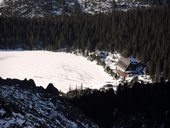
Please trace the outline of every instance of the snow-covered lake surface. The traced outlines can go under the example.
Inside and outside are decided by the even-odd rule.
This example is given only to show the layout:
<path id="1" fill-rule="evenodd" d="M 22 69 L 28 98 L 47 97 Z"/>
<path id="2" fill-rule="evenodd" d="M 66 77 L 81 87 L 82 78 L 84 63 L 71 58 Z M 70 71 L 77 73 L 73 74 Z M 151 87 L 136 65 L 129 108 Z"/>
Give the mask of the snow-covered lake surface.
<path id="1" fill-rule="evenodd" d="M 99 66 L 95 64 L 97 63 L 88 61 L 87 59 L 81 56 L 78 56 L 73 54 L 60 52 L 38 51 L 0 51 L 0 77 L 5 78 L 14 78 L 21 79 L 21 80 L 25 78 L 30 79 L 34 79 L 35 82 L 37 86 L 42 86 L 45 88 L 49 83 L 53 83 L 55 87 L 64 92 L 67 92 L 71 86 L 74 90 L 77 87 L 75 86 L 79 87 L 83 84 L 83 87 L 96 88 L 98 89 L 104 85 L 108 83 L 113 82 L 113 78 L 106 73 L 105 73 L 103 67 Z"/>

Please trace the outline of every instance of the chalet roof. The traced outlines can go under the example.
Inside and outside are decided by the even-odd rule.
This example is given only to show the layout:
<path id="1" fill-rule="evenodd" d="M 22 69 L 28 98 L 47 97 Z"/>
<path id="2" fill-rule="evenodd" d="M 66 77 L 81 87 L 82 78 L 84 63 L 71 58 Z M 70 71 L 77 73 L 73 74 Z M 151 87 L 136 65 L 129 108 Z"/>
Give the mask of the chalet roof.
<path id="1" fill-rule="evenodd" d="M 124 70 L 128 69 L 127 68 L 130 64 L 131 63 L 129 58 L 127 58 L 121 57 L 117 64 L 118 66 Z"/>

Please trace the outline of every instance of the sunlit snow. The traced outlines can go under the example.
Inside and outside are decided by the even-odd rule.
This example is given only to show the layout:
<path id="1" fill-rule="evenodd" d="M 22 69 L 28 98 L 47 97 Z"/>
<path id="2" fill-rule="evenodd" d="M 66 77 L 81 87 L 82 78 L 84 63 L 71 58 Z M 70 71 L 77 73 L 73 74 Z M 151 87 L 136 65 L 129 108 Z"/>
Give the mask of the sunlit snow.
<path id="1" fill-rule="evenodd" d="M 74 89 L 81 86 L 82 84 L 85 89 L 85 87 L 94 88 L 99 88 L 106 84 L 107 83 L 113 82 L 113 78 L 106 73 L 105 73 L 103 67 L 99 66 L 95 64 L 97 63 L 88 61 L 86 58 L 72 54 L 68 53 L 59 52 L 37 51 L 0 51 L 0 77 L 5 78 L 14 78 L 23 79 L 25 78 L 30 79 L 34 79 L 35 82 L 37 86 L 41 86 L 46 87 L 49 83 L 53 83 L 55 87 L 64 92 L 68 91 L 70 87 Z"/>

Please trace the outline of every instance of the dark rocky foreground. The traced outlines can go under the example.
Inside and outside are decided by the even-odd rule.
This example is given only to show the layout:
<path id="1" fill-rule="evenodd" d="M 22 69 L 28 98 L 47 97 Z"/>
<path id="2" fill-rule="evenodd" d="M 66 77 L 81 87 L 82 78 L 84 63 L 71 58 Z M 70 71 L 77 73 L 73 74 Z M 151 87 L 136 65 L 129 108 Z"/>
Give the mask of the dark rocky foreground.
<path id="1" fill-rule="evenodd" d="M 82 90 L 75 90 L 71 91 L 66 94 L 63 94 L 60 92 L 50 83 L 46 89 L 40 87 L 36 87 L 36 86 L 33 80 L 25 80 L 9 79 L 3 80 L 5 79 L 0 78 L 0 128 L 17 127 L 30 127 L 53 128 L 98 128 L 96 127 L 105 128 L 169 128 L 170 124 L 170 105 L 169 101 L 170 93 L 170 82 L 148 84 L 136 83 L 132 86 L 124 85 L 119 85 L 117 91 L 111 90 L 94 90 L 90 89 Z"/>
<path id="2" fill-rule="evenodd" d="M 163 83 L 145 84 L 139 83 L 135 83 L 133 86 L 123 85 L 118 86 L 117 91 L 112 90 L 112 89 L 104 91 L 93 90 L 89 89 L 80 91 L 78 90 L 68 92 L 67 96 L 71 102 L 81 109 L 84 113 L 94 121 L 102 128 L 170 128 L 170 99 L 169 101 L 170 93 L 170 82 Z"/>
<path id="3" fill-rule="evenodd" d="M 37 127 L 46 128 L 97 128 L 98 126 L 94 123 L 87 119 L 87 117 L 81 113 L 81 111 L 67 102 L 61 97 L 59 96 L 60 94 L 56 88 L 51 84 L 48 85 L 46 89 L 45 89 L 41 87 L 36 87 L 36 86 L 33 80 L 28 80 L 26 79 L 22 81 L 21 80 L 13 79 L 9 79 L 3 80 L 5 79 L 0 78 L 0 128 L 29 128 L 27 127 L 33 128 Z"/>

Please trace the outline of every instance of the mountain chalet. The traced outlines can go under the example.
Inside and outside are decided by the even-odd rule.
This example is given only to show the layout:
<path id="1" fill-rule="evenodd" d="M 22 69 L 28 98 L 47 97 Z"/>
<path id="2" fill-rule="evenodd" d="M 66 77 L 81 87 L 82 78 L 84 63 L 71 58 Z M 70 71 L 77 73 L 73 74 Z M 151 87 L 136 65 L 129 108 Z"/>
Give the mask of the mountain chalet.
<path id="1" fill-rule="evenodd" d="M 121 57 L 117 63 L 116 66 L 116 73 L 121 76 L 124 77 L 135 75 L 144 75 L 144 70 L 146 66 L 147 65 L 143 64 L 135 59 L 136 58 L 131 57 L 127 58 Z"/>

